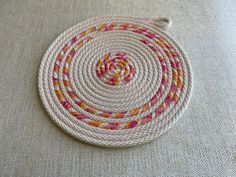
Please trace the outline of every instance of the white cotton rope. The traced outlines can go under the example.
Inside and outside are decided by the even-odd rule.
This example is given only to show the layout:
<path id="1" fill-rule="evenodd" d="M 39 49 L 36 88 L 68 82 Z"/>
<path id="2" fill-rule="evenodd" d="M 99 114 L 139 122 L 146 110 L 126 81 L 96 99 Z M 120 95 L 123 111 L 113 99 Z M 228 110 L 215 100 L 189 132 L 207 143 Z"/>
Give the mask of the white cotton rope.
<path id="1" fill-rule="evenodd" d="M 96 17 L 80 23 L 70 28 L 63 33 L 51 44 L 43 58 L 40 65 L 38 81 L 39 91 L 42 102 L 53 121 L 69 134 L 78 139 L 85 142 L 100 146 L 109 147 L 127 147 L 142 144 L 150 141 L 156 138 L 171 128 L 181 115 L 187 106 L 191 96 L 192 88 L 192 73 L 188 59 L 177 42 L 164 31 L 171 26 L 172 22 L 169 18 L 162 17 L 153 19 L 147 18 L 116 16 L 107 16 L 105 17 Z"/>

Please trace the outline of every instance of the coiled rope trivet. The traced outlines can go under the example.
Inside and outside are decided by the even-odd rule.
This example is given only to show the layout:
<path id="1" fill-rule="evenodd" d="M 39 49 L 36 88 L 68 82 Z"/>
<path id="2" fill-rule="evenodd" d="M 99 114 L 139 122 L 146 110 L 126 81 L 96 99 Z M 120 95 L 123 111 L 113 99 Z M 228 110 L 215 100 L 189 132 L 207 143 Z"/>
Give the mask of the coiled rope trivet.
<path id="1" fill-rule="evenodd" d="M 152 140 L 171 128 L 186 107 L 191 95 L 192 85 L 192 79 L 190 66 L 187 58 L 183 51 L 175 41 L 164 31 L 170 24 L 169 18 L 150 19 L 133 17 L 113 16 L 111 17 L 103 17 L 93 18 L 78 24 L 69 29 L 59 36 L 51 45 L 47 51 L 41 63 L 39 74 L 39 89 L 41 98 L 45 107 L 53 120 L 62 128 L 71 135 L 83 141 L 101 146 L 114 147 L 118 147 L 131 146 L 144 143 Z"/>

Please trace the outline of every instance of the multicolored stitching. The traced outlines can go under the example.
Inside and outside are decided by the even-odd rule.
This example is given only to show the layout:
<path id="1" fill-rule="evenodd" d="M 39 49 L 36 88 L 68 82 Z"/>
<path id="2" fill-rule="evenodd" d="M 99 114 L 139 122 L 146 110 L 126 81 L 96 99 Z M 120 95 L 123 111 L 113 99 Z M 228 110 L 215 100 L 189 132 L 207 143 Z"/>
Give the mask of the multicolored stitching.
<path id="1" fill-rule="evenodd" d="M 111 22 L 113 23 L 103 24 L 96 26 L 91 26 L 88 30 L 80 32 L 79 35 L 73 37 L 62 49 L 58 54 L 54 67 L 53 82 L 56 94 L 63 107 L 69 111 L 71 115 L 82 121 L 86 120 L 87 123 L 92 126 L 108 129 L 123 129 L 133 128 L 141 124 L 144 124 L 151 121 L 153 117 L 157 117 L 172 103 L 176 104 L 179 98 L 179 94 L 183 86 L 183 73 L 182 66 L 178 58 L 178 53 L 173 48 L 164 38 L 145 28 L 140 26 L 127 23 L 121 23 Z M 68 78 L 69 74 L 69 66 L 77 51 L 85 44 L 94 38 L 90 34 L 97 32 L 103 32 L 110 31 L 113 30 L 126 30 L 143 35 L 147 38 L 140 38 L 140 42 L 148 46 L 157 55 L 157 59 L 161 63 L 162 71 L 162 77 L 161 86 L 151 100 L 150 100 L 142 106 L 134 109 L 121 112 L 111 112 L 99 110 L 82 101 L 71 88 L 70 82 Z M 66 100 L 61 90 L 60 83 L 58 80 L 58 76 L 60 68 L 60 64 L 65 57 L 65 63 L 67 63 L 63 68 L 63 82 L 68 94 L 80 108 L 92 114 L 107 118 L 122 118 L 134 116 L 148 110 L 157 103 L 158 99 L 162 96 L 165 90 L 168 78 L 167 73 L 166 58 L 160 54 L 158 47 L 159 47 L 164 51 L 170 62 L 172 69 L 172 83 L 170 91 L 162 104 L 155 109 L 155 115 L 150 113 L 140 119 L 124 123 L 117 122 L 115 123 L 104 122 L 90 119 L 89 117 L 74 109 L 70 102 Z M 99 78 L 104 77 L 104 74 L 116 68 L 110 63 L 114 62 L 114 56 L 119 58 L 119 62 L 116 63 L 116 65 L 120 64 L 119 69 L 124 69 L 125 74 L 115 74 L 106 80 L 106 83 L 110 85 L 117 86 L 121 84 L 127 84 L 135 74 L 135 68 L 129 63 L 125 54 L 121 51 L 113 56 L 111 53 L 106 54 L 102 60 L 98 60 L 96 73 Z M 66 57 L 65 54 L 72 45 L 74 46 Z M 130 73 L 127 73 L 127 65 L 129 68 Z M 153 45 L 152 41 L 154 41 L 158 46 Z M 110 64 L 109 67 L 106 65 Z"/>

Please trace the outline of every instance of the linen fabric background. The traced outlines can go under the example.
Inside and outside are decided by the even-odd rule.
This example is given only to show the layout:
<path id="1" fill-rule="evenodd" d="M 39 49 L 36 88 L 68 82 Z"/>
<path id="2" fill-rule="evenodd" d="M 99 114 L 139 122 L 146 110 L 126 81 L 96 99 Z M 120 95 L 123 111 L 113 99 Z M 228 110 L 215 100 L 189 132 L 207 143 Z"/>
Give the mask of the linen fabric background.
<path id="1" fill-rule="evenodd" d="M 174 177 L 178 176 L 185 177 L 231 177 L 236 176 L 236 30 L 236 0 L 213 0 L 209 1 L 201 0 L 77 0 L 0 0 L 0 148 L 0 176 L 5 177 L 57 176 L 102 177 Z M 168 16 L 173 20 L 173 24 L 169 32 L 184 48 L 190 59 L 194 77 L 194 88 L 192 98 L 187 110 L 173 128 L 157 139 L 147 144 L 131 148 L 113 149 L 101 148 L 83 143 L 71 137 L 65 133 L 52 122 L 41 103 L 38 94 L 37 81 L 39 64 L 46 50 L 56 37 L 66 29 L 90 17 L 111 14 L 132 15 L 146 17 Z"/>

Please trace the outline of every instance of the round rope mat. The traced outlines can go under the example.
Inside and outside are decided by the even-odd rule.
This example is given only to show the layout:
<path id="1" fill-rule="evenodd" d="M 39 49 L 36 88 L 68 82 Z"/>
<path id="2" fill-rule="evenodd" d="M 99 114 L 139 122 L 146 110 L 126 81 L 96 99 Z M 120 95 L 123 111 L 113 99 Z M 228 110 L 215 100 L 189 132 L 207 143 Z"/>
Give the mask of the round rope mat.
<path id="1" fill-rule="evenodd" d="M 93 18 L 78 24 L 69 29 L 59 36 L 51 45 L 47 51 L 41 63 L 39 74 L 39 89 L 41 98 L 46 109 L 52 118 L 61 128 L 74 137 L 86 142 L 102 146 L 115 147 L 131 146 L 144 143 L 152 140 L 171 128 L 186 107 L 191 95 L 192 85 L 192 76 L 189 62 L 180 46 L 168 35 L 163 31 L 171 25 L 169 18 L 150 19 L 134 17 L 113 16 L 111 17 L 101 17 Z"/>

